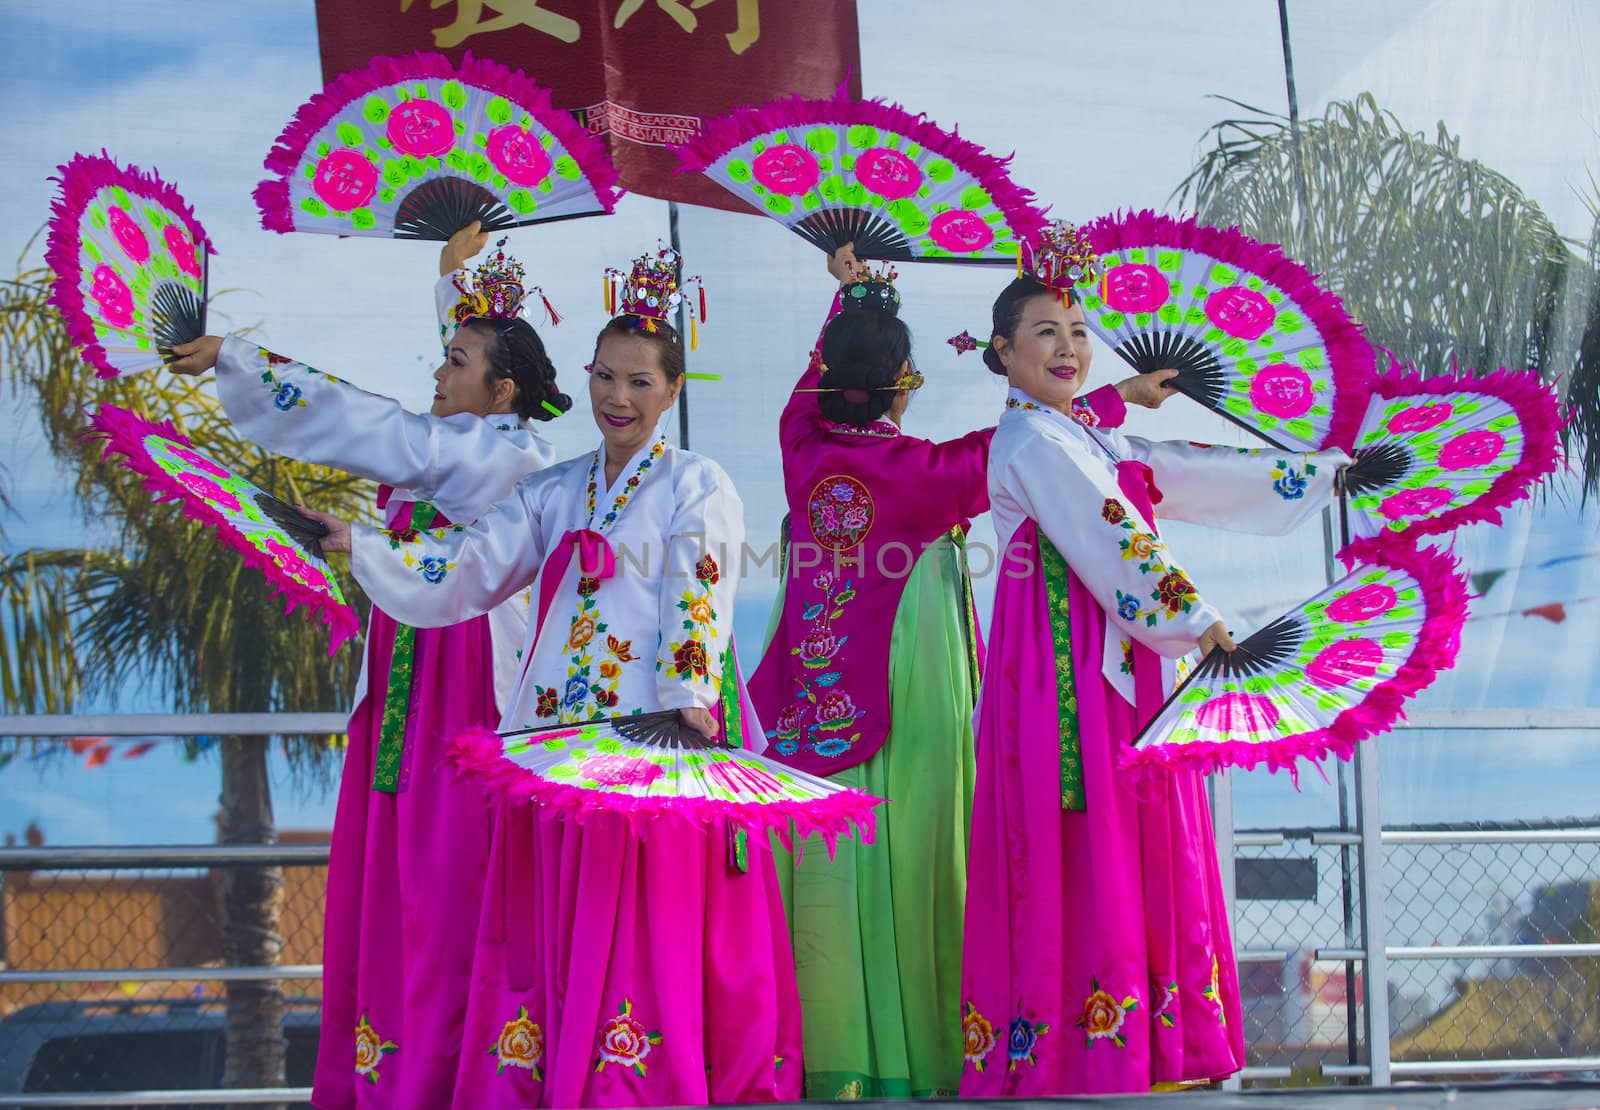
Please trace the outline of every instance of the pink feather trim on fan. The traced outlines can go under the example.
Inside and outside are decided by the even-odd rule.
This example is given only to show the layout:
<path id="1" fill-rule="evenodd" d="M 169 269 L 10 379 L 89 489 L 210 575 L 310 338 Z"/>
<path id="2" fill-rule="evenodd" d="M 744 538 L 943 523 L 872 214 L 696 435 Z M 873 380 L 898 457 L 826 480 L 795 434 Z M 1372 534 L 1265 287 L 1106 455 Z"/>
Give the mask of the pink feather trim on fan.
<path id="1" fill-rule="evenodd" d="M 458 65 L 439 53 L 420 51 L 409 55 L 376 57 L 365 67 L 337 76 L 299 108 L 263 161 L 264 168 L 276 176 L 260 183 L 253 192 L 265 229 L 283 233 L 294 231 L 288 181 L 315 136 L 351 102 L 371 92 L 405 80 L 454 80 L 489 90 L 521 106 L 555 136 L 576 163 L 606 212 L 612 212 L 621 192 L 617 187 L 617 174 L 602 143 L 587 132 L 567 111 L 553 106 L 550 91 L 534 82 L 522 72 L 466 51 Z"/>
<path id="2" fill-rule="evenodd" d="M 741 108 L 705 123 L 699 135 L 674 149 L 680 159 L 679 172 L 702 172 L 733 148 L 777 128 L 824 123 L 867 125 L 891 130 L 953 162 L 978 180 L 1001 210 L 1018 241 L 1036 235 L 1046 224 L 1045 212 L 1037 207 L 1034 193 L 1015 184 L 1006 171 L 1012 157 L 996 157 L 958 134 L 956 129 L 945 130 L 920 113 L 914 115 L 899 105 L 876 99 L 854 100 L 842 89 L 831 98 L 792 97 L 773 100 L 757 106 Z"/>
<path id="3" fill-rule="evenodd" d="M 156 171 L 143 172 L 133 165 L 123 168 L 103 149 L 100 155 L 75 154 L 69 162 L 58 167 L 59 194 L 53 203 L 47 234 L 46 263 L 55 275 L 48 301 L 60 312 L 70 340 L 100 379 L 118 377 L 121 373 L 108 363 L 85 307 L 81 284 L 79 218 L 98 190 L 117 185 L 136 195 L 154 200 L 178 216 L 193 243 L 207 254 L 217 253 L 192 209 L 175 187 L 163 180 Z"/>
<path id="4" fill-rule="evenodd" d="M 1317 764 L 1331 754 L 1344 761 L 1352 758 L 1357 743 L 1389 730 L 1403 715 L 1403 703 L 1431 684 L 1440 672 L 1453 666 L 1459 651 L 1459 634 L 1468 612 L 1467 588 L 1456 559 L 1431 547 L 1384 547 L 1371 543 L 1348 548 L 1361 564 L 1387 567 L 1410 573 L 1422 589 L 1427 612 L 1415 649 L 1393 676 L 1369 691 L 1360 704 L 1343 711 L 1328 726 L 1270 742 L 1254 743 L 1235 741 L 1127 748 L 1120 754 L 1119 765 L 1138 779 L 1171 768 L 1207 773 L 1227 767 L 1249 769 L 1265 765 L 1272 773 L 1284 768 L 1297 783 L 1297 761 L 1304 760 Z"/>
<path id="5" fill-rule="evenodd" d="M 1165 246 L 1202 252 L 1243 268 L 1278 287 L 1311 319 L 1326 344 L 1334 380 L 1333 409 L 1328 436 L 1319 447 L 1337 447 L 1348 451 L 1364 414 L 1367 393 L 1376 375 L 1376 357 L 1362 327 L 1347 314 L 1339 297 L 1316 285 L 1316 276 L 1284 253 L 1281 247 L 1253 239 L 1235 227 L 1223 229 L 1199 223 L 1195 217 L 1177 219 L 1147 210 L 1102 216 L 1085 229 L 1096 250 L 1103 254 L 1126 247 Z"/>
<path id="6" fill-rule="evenodd" d="M 192 442 L 169 423 L 157 424 L 117 406 L 103 403 L 93 415 L 87 437 L 105 440 L 104 456 L 121 455 L 126 466 L 140 474 L 147 489 L 159 500 L 178 500 L 185 516 L 211 528 L 227 546 L 233 549 L 248 566 L 260 572 L 276 594 L 287 597 L 286 614 L 302 605 L 328 625 L 331 632 L 330 657 L 345 640 L 360 632 L 354 609 L 285 575 L 267 555 L 243 540 L 226 516 L 207 505 L 194 500 L 172 476 L 150 461 L 144 442 L 146 436 L 157 435 L 189 449 Z"/>
<path id="7" fill-rule="evenodd" d="M 814 832 L 823 837 L 831 859 L 839 837 L 848 836 L 854 824 L 865 843 L 872 843 L 875 827 L 873 808 L 882 800 L 852 788 L 809 802 L 788 801 L 743 805 L 702 798 L 641 798 L 575 786 L 536 776 L 504 757 L 502 736 L 491 730 L 478 728 L 460 734 L 448 743 L 447 757 L 458 774 L 469 776 L 498 796 L 513 801 L 527 800 L 572 815 L 581 823 L 587 812 L 623 813 L 636 830 L 643 832 L 649 823 L 660 819 L 675 819 L 702 825 L 718 818 L 755 833 L 775 831 L 786 848 Z"/>

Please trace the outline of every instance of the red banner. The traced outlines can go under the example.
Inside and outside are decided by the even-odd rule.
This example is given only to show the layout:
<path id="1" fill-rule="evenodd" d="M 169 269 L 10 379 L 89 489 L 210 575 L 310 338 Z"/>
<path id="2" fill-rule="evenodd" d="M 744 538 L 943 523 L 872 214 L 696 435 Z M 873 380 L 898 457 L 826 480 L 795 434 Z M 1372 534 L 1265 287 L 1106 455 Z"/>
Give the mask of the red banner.
<path id="1" fill-rule="evenodd" d="M 860 96 L 860 64 L 855 0 L 798 3 L 793 0 L 316 0 L 323 79 L 365 66 L 372 57 L 433 49 L 457 59 L 465 50 L 519 69 L 554 92 L 554 101 L 607 141 L 623 187 L 645 195 L 739 211 L 750 209 L 717 185 L 697 175 L 676 173 L 677 159 L 667 148 L 696 134 L 703 119 L 783 95 L 829 96 L 848 78 L 851 95 Z"/>

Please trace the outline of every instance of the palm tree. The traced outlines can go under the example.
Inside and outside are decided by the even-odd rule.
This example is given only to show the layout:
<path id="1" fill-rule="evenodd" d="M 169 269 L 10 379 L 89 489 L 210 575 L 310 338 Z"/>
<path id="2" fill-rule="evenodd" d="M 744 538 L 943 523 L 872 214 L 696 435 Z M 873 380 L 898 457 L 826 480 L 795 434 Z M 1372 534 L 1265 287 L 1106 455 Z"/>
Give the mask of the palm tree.
<path id="1" fill-rule="evenodd" d="M 1560 235 L 1540 208 L 1507 177 L 1461 155 L 1458 140 L 1440 122 L 1435 139 L 1407 129 L 1368 93 L 1352 101 L 1331 103 L 1321 118 L 1294 121 L 1241 105 L 1254 116 L 1220 121 L 1206 132 L 1211 143 L 1173 197 L 1211 224 L 1235 224 L 1252 236 L 1275 243 L 1324 278 L 1377 343 L 1427 375 L 1462 368 L 1525 367 L 1563 383 L 1571 416 L 1568 441 L 1581 440 L 1586 495 L 1600 478 L 1600 283 L 1595 280 L 1600 224 L 1583 257 Z"/>
<path id="2" fill-rule="evenodd" d="M 284 619 L 264 580 L 171 504 L 154 501 L 132 470 L 100 459 L 100 446 L 84 439 L 85 409 L 109 401 L 176 424 L 210 457 L 281 496 L 358 517 L 369 511 L 370 485 L 343 473 L 271 456 L 232 434 L 218 403 L 191 380 L 160 374 L 101 380 L 82 366 L 47 299 L 47 274 L 35 271 L 0 284 L 0 357 L 14 391 L 33 400 L 55 456 L 76 468 L 76 493 L 85 518 L 110 540 L 105 547 L 62 551 L 29 551 L 0 562 L 0 702 L 10 711 L 70 712 L 83 698 L 114 699 L 135 678 L 164 689 L 173 707 L 192 712 L 303 710 L 343 705 L 353 684 L 359 653 L 348 648 L 329 659 L 326 627 L 295 617 Z M 227 1051 L 225 1087 L 281 1087 L 285 1073 L 282 992 L 278 983 L 230 983 L 227 995 Z M 224 956 L 230 965 L 270 965 L 279 959 L 282 876 L 279 868 L 229 868 L 223 886 Z M 276 838 L 264 737 L 224 737 L 220 743 L 222 842 L 273 843 Z M 327 738 L 285 737 L 292 765 L 312 771 L 329 767 Z"/>

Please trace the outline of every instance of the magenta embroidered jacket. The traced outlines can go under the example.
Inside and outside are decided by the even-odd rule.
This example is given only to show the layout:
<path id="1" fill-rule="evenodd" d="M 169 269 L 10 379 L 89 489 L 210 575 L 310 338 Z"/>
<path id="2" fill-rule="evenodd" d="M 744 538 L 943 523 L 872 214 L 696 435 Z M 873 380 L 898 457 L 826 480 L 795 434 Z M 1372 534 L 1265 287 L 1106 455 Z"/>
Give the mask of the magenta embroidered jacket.
<path id="1" fill-rule="evenodd" d="M 780 418 L 779 433 L 789 519 L 783 608 L 771 642 L 748 684 L 768 741 L 767 756 L 812 774 L 829 775 L 867 760 L 880 749 L 890 728 L 889 655 L 892 629 L 904 588 L 922 551 L 989 508 L 987 464 L 993 427 L 940 443 L 903 434 L 887 419 L 864 428 L 830 423 L 821 414 L 814 391 L 821 378 L 820 341 Z M 1092 394 L 1082 419 L 1119 425 L 1125 409 L 1114 387 Z M 958 598 L 969 620 L 969 634 L 977 641 L 976 617 L 967 598 Z"/>

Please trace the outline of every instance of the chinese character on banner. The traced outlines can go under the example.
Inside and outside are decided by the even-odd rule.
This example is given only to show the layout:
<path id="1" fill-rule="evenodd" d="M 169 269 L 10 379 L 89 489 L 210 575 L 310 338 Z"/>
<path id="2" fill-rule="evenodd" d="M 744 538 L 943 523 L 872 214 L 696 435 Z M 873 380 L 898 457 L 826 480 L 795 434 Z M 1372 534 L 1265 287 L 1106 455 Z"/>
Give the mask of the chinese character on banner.
<path id="1" fill-rule="evenodd" d="M 697 175 L 676 173 L 677 160 L 668 147 L 696 135 L 704 119 L 780 96 L 827 97 L 848 80 L 850 93 L 860 96 L 860 63 L 855 0 L 795 4 L 794 0 L 315 0 L 324 80 L 366 65 L 372 57 L 435 49 L 457 60 L 465 50 L 524 71 L 607 144 L 624 188 L 650 196 L 734 210 L 748 210 L 719 186 Z"/>

